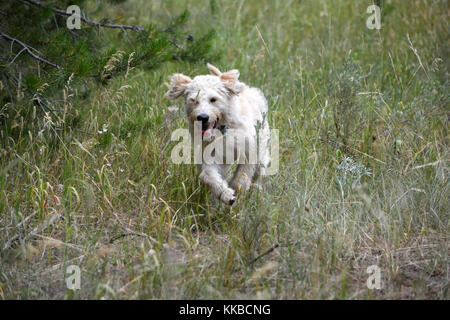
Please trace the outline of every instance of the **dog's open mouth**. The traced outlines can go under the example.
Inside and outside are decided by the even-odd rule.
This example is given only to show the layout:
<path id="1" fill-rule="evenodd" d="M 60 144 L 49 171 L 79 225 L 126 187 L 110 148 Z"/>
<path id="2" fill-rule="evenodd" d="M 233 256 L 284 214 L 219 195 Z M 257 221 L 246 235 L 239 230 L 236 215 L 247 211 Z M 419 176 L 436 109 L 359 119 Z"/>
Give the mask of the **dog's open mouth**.
<path id="1" fill-rule="evenodd" d="M 218 120 L 217 119 L 213 122 L 202 123 L 202 136 L 208 136 L 212 135 L 212 130 L 216 128 Z"/>

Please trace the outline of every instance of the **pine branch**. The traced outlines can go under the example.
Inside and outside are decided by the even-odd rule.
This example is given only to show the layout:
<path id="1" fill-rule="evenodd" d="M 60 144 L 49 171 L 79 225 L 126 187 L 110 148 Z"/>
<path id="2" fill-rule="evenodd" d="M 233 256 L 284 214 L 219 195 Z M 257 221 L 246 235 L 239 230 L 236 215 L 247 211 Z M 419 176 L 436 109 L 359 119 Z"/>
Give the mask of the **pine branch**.
<path id="1" fill-rule="evenodd" d="M 80 20 L 92 26 L 99 27 L 115 28 L 120 29 L 124 32 L 126 37 L 127 37 L 126 33 L 126 29 L 129 29 L 141 32 L 146 30 L 140 26 L 134 25 L 124 25 L 104 23 L 93 21 L 79 15 Z M 43 8 L 48 8 L 47 6 L 40 2 L 35 0 L 16 0 L 29 5 L 32 5 Z M 57 14 L 63 16 L 73 16 L 63 10 L 55 8 L 50 8 Z M 184 48 L 174 41 L 169 39 L 169 42 L 180 50 L 184 50 Z M 190 41 L 193 41 L 192 35 L 189 38 Z M 170 32 L 170 28 L 164 31 L 166 32 Z"/>
<path id="2" fill-rule="evenodd" d="M 140 32 L 145 30 L 145 29 L 139 26 L 133 25 L 122 25 L 116 24 L 102 23 L 90 20 L 84 17 L 80 16 L 79 15 L 80 20 L 92 26 L 99 27 L 115 28 L 124 30 L 125 29 L 129 29 Z M 39 1 L 31 0 L 16 0 L 29 5 L 32 5 L 43 8 L 48 8 L 47 6 Z M 51 11 L 52 10 L 59 15 L 64 16 L 73 16 L 73 14 L 71 14 L 59 9 L 50 7 Z"/>
<path id="3" fill-rule="evenodd" d="M 4 33 L 0 30 L 0 36 L 10 41 L 18 43 L 23 48 L 20 52 L 19 54 L 24 50 L 31 56 L 35 59 L 58 69 L 62 69 L 61 68 L 60 66 L 49 61 L 34 53 L 33 53 L 32 49 L 39 53 L 40 52 L 35 49 L 33 49 L 33 48 L 17 39 L 10 36 Z M 17 56 L 13 59 L 13 61 L 15 60 Z"/>

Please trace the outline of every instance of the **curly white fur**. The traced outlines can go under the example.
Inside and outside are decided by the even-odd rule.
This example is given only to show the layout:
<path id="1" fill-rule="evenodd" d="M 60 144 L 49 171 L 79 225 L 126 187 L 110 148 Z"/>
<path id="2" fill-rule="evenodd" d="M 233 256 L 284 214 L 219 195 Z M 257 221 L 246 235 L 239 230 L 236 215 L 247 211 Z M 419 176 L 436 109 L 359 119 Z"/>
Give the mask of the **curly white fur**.
<path id="1" fill-rule="evenodd" d="M 182 74 L 172 74 L 168 91 L 165 96 L 172 100 L 182 96 L 185 98 L 186 113 L 188 118 L 191 134 L 194 135 L 194 123 L 198 118 L 207 116 L 208 121 L 204 120 L 202 134 L 204 146 L 214 140 L 214 133 L 216 128 L 226 128 L 229 133 L 225 138 L 234 142 L 237 138 L 246 143 L 245 149 L 234 143 L 226 144 L 226 148 L 233 148 L 234 160 L 245 159 L 240 162 L 229 184 L 225 179 L 226 173 L 231 164 L 208 164 L 204 162 L 201 167 L 200 179 L 207 185 L 215 196 L 227 204 L 232 205 L 236 199 L 236 191 L 242 190 L 247 191 L 260 175 L 265 175 L 265 170 L 270 162 L 269 145 L 270 131 L 267 116 L 268 109 L 266 100 L 260 89 L 250 87 L 238 80 L 239 70 L 233 70 L 223 73 L 215 67 L 208 64 L 211 75 L 201 75 L 191 78 Z M 249 159 L 257 159 L 256 163 L 248 160 Z"/>

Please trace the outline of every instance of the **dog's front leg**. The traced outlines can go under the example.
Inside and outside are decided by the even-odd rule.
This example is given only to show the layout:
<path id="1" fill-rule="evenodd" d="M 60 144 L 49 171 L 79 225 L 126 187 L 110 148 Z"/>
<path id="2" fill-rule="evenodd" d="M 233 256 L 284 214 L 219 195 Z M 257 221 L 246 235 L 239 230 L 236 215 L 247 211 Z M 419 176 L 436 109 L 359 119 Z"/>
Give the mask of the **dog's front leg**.
<path id="1" fill-rule="evenodd" d="M 228 187 L 227 181 L 223 178 L 223 168 L 219 165 L 206 165 L 202 165 L 202 170 L 200 174 L 200 180 L 208 186 L 213 194 L 223 202 L 226 204 L 231 205 L 235 202 L 236 199 L 234 194 L 234 190 Z"/>

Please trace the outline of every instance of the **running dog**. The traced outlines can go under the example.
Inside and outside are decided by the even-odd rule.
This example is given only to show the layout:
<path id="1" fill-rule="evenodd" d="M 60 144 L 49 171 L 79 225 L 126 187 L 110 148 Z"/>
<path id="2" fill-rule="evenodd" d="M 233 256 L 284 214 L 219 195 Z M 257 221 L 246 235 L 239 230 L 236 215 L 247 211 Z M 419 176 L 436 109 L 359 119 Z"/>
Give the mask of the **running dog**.
<path id="1" fill-rule="evenodd" d="M 269 145 L 270 131 L 267 116 L 268 109 L 267 102 L 261 90 L 249 86 L 238 80 L 239 76 L 239 70 L 232 70 L 223 73 L 211 64 L 207 64 L 211 75 L 198 75 L 192 79 L 185 75 L 177 73 L 172 75 L 170 79 L 169 89 L 165 96 L 172 100 L 183 97 L 185 101 L 185 108 L 192 137 L 198 131 L 204 147 L 216 140 L 220 136 L 226 140 L 225 149 L 232 149 L 233 159 L 224 163 L 210 163 L 202 162 L 200 177 L 201 181 L 206 184 L 214 195 L 229 206 L 235 202 L 237 191 L 246 191 L 255 183 L 259 176 L 263 176 L 270 161 Z M 238 165 L 231 181 L 227 183 L 226 174 L 231 164 L 238 160 Z M 237 139 L 241 143 L 234 143 Z"/>

